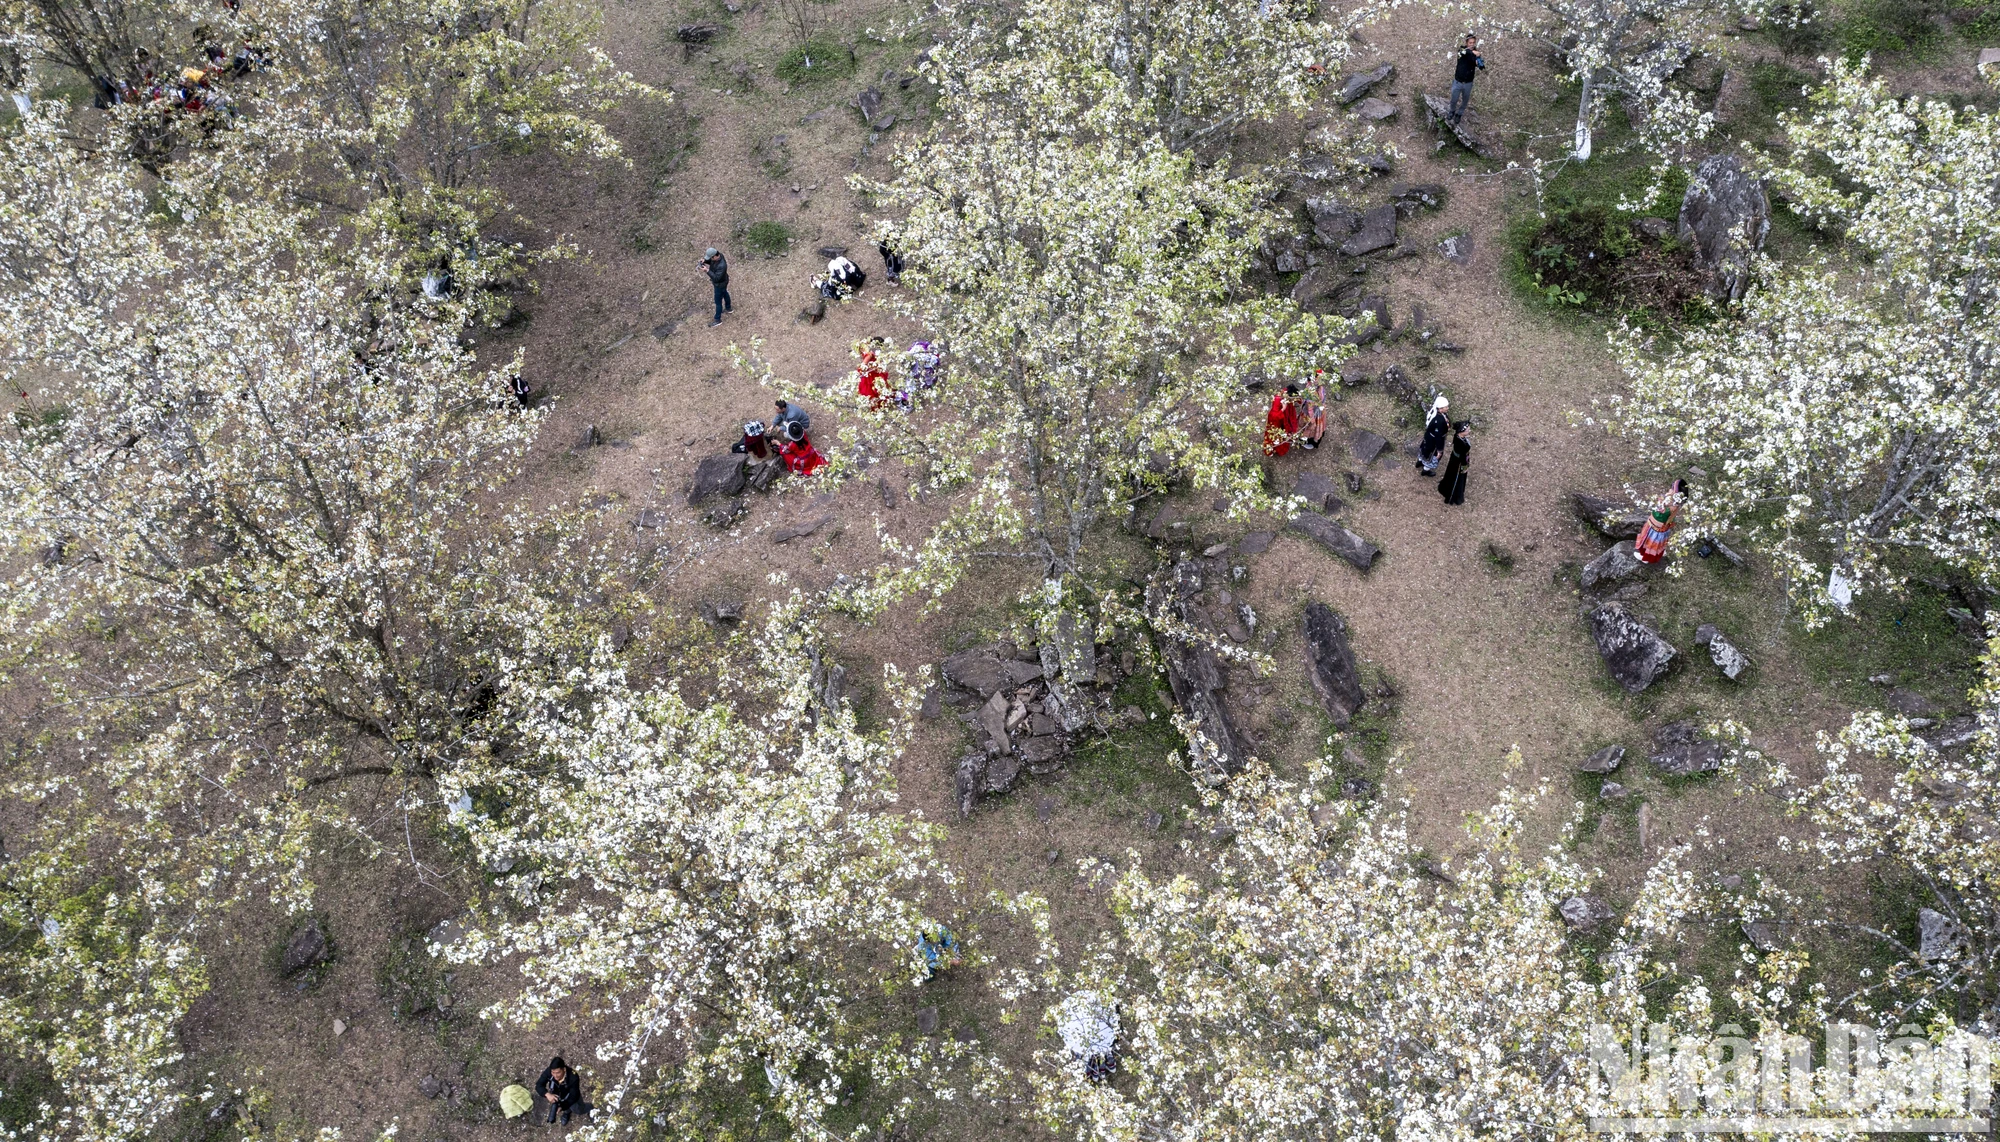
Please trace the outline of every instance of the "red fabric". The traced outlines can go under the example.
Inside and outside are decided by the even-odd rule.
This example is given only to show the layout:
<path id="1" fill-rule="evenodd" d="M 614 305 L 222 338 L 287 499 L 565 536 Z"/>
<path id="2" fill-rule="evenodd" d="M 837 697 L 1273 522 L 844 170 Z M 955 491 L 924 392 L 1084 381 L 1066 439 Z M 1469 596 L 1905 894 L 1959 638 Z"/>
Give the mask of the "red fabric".
<path id="1" fill-rule="evenodd" d="M 880 365 L 876 364 L 872 355 L 864 357 L 864 365 L 857 370 L 859 395 L 869 399 L 872 408 L 878 411 L 887 407 L 890 403 L 889 395 L 883 388 L 887 382 L 886 372 Z"/>
<path id="2" fill-rule="evenodd" d="M 747 454 L 756 457 L 759 461 L 769 457 L 769 441 L 765 434 L 760 433 L 756 435 L 745 434 L 742 443 Z"/>
<path id="3" fill-rule="evenodd" d="M 826 458 L 812 445 L 809 436 L 797 442 L 784 441 L 779 444 L 780 455 L 790 472 L 799 476 L 809 476 L 827 463 Z"/>
<path id="4" fill-rule="evenodd" d="M 1267 422 L 1264 434 L 1264 450 L 1267 456 L 1281 457 L 1287 455 L 1290 449 L 1292 439 L 1298 433 L 1300 426 L 1300 414 L 1296 403 L 1288 399 L 1288 394 L 1281 392 L 1274 395 L 1267 416 Z"/>

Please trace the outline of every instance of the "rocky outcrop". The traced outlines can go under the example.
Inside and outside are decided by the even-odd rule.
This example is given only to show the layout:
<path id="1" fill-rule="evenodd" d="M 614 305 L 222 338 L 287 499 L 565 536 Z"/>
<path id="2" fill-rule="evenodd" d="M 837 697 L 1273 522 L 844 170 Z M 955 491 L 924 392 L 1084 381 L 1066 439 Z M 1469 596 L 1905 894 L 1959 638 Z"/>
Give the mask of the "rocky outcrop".
<path id="1" fill-rule="evenodd" d="M 1719 154 L 1702 161 L 1684 196 L 1679 215 L 1678 238 L 1693 245 L 1696 265 L 1710 278 L 1710 295 L 1717 300 L 1739 300 L 1747 288 L 1749 256 L 1761 247 L 1770 227 L 1770 203 L 1762 182 L 1745 173 L 1734 154 Z"/>
<path id="2" fill-rule="evenodd" d="M 1607 774 L 1617 771 L 1626 752 L 1624 746 L 1614 744 L 1597 750 L 1578 766 L 1579 772 L 1590 774 Z"/>
<path id="3" fill-rule="evenodd" d="M 940 666 L 946 680 L 983 698 L 989 698 L 999 691 L 1011 691 L 1043 677 L 1043 669 L 1038 660 L 1032 663 L 1002 656 L 996 649 L 989 647 L 962 652 L 946 658 Z"/>
<path id="4" fill-rule="evenodd" d="M 1306 607 L 1304 618 L 1305 650 L 1310 680 L 1324 707 L 1336 726 L 1344 728 L 1366 703 L 1366 693 L 1361 684 L 1355 659 L 1347 639 L 1344 621 L 1326 605 L 1314 601 Z"/>
<path id="5" fill-rule="evenodd" d="M 1199 732 L 1210 744 L 1215 771 L 1205 776 L 1214 781 L 1241 771 L 1249 756 L 1249 745 L 1239 732 L 1220 694 L 1228 685 L 1222 666 L 1206 641 L 1167 632 L 1161 636 L 1161 650 L 1174 702 L 1183 715 L 1197 723 Z M 1154 578 L 1147 591 L 1148 608 L 1197 636 L 1211 633 L 1209 620 L 1197 602 L 1203 588 L 1203 564 L 1198 560 L 1181 560 Z"/>
<path id="6" fill-rule="evenodd" d="M 1622 605 L 1614 602 L 1598 606 L 1590 615 L 1592 634 L 1599 653 L 1612 677 L 1628 692 L 1637 693 L 1646 689 L 1665 673 L 1678 650 L 1655 631 L 1628 613 Z"/>
<path id="7" fill-rule="evenodd" d="M 1592 896 L 1580 895 L 1567 898 L 1558 905 L 1558 912 L 1567 927 L 1573 932 L 1586 933 L 1594 931 L 1613 918 L 1614 912 L 1605 904 Z"/>
<path id="8" fill-rule="evenodd" d="M 1502 157 L 1502 147 L 1482 126 L 1477 111 L 1468 108 L 1460 122 L 1454 124 L 1449 117 L 1449 102 L 1445 99 L 1426 93 L 1422 99 L 1430 124 L 1434 127 L 1448 132 L 1463 146 L 1481 158 L 1496 159 Z"/>
<path id="9" fill-rule="evenodd" d="M 1395 245 L 1397 237 L 1397 212 L 1394 204 L 1385 204 L 1368 209 L 1362 213 L 1359 226 L 1352 236 L 1338 246 L 1340 252 L 1343 256 L 1356 257 Z"/>

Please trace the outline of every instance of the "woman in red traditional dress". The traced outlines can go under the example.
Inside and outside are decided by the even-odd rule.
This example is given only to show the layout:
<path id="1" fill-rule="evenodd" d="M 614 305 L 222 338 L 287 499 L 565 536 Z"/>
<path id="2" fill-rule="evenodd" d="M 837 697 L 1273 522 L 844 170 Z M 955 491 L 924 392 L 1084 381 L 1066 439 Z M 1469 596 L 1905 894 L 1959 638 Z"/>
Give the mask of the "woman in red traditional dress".
<path id="1" fill-rule="evenodd" d="M 810 476 L 828 461 L 812 444 L 809 437 L 796 422 L 786 422 L 785 434 L 778 444 L 779 454 L 792 474 L 799 476 Z"/>
<path id="2" fill-rule="evenodd" d="M 1298 385 L 1287 385 L 1284 390 L 1273 397 L 1267 416 L 1263 446 L 1266 456 L 1279 457 L 1287 455 L 1294 439 L 1298 436 L 1301 422 L 1300 411 L 1296 397 Z"/>

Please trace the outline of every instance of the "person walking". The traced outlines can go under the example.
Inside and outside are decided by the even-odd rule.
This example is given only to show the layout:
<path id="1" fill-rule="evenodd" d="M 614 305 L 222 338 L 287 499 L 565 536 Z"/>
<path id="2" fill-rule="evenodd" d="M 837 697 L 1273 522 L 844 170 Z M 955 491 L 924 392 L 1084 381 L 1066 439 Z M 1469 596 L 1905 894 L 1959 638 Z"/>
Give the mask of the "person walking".
<path id="1" fill-rule="evenodd" d="M 563 1057 L 556 1056 L 538 1079 L 535 1088 L 536 1094 L 548 1111 L 547 1124 L 554 1124 L 559 1113 L 565 1126 L 569 1123 L 572 1111 L 580 1101 L 580 1082 L 578 1076 L 567 1067 Z"/>
<path id="2" fill-rule="evenodd" d="M 708 248 L 699 267 L 707 273 L 713 287 L 714 315 L 709 327 L 719 326 L 725 312 L 733 310 L 733 303 L 728 291 L 728 267 L 725 257 L 715 248 Z"/>
<path id="3" fill-rule="evenodd" d="M 1482 53 L 1478 49 L 1478 37 L 1469 33 L 1464 39 L 1462 48 L 1457 58 L 1453 82 L 1450 89 L 1448 118 L 1455 127 L 1459 124 L 1468 105 L 1476 73 L 1485 67 Z"/>
<path id="4" fill-rule="evenodd" d="M 1656 564 L 1662 561 L 1667 551 L 1672 533 L 1677 524 L 1685 494 L 1685 483 L 1677 478 L 1647 517 L 1634 543 L 1635 555 L 1641 563 Z"/>
<path id="5" fill-rule="evenodd" d="M 1450 403 L 1446 396 L 1439 394 L 1434 401 L 1419 448 L 1417 467 L 1422 476 L 1434 476 L 1452 431 L 1448 415 Z"/>
<path id="6" fill-rule="evenodd" d="M 1446 505 L 1463 505 L 1469 463 L 1470 441 L 1470 422 L 1460 421 L 1454 425 L 1455 434 L 1452 443 L 1452 452 L 1442 477 L 1438 482 L 1437 488 Z"/>

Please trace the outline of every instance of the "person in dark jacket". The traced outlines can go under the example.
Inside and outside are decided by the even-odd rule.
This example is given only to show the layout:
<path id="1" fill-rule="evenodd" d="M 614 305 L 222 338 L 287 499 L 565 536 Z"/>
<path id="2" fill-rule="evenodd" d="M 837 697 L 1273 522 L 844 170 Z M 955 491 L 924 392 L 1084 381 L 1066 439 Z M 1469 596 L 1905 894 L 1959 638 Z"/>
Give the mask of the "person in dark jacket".
<path id="1" fill-rule="evenodd" d="M 1452 451 L 1444 473 L 1437 485 L 1438 492 L 1448 505 L 1462 505 L 1464 501 L 1470 448 L 1470 422 L 1461 420 L 1454 425 L 1455 433 L 1452 443 Z"/>
<path id="2" fill-rule="evenodd" d="M 801 407 L 780 399 L 775 401 L 775 413 L 771 427 L 773 433 L 782 436 L 786 425 L 793 422 L 798 423 L 802 432 L 810 433 L 810 415 Z"/>
<path id="3" fill-rule="evenodd" d="M 877 249 L 884 263 L 886 279 L 893 284 L 898 283 L 905 266 L 905 259 L 885 241 L 878 241 Z"/>
<path id="4" fill-rule="evenodd" d="M 724 312 L 733 310 L 733 304 L 728 291 L 728 270 L 726 258 L 715 248 L 708 248 L 699 267 L 707 273 L 713 287 L 714 315 L 709 327 L 720 325 Z"/>
<path id="5" fill-rule="evenodd" d="M 1468 34 L 1457 58 L 1453 82 L 1450 91 L 1449 117 L 1454 126 L 1460 122 L 1468 105 L 1476 73 L 1485 67 L 1482 53 L 1478 49 L 1478 37 Z"/>
<path id="6" fill-rule="evenodd" d="M 578 1076 L 566 1066 L 564 1059 L 557 1055 L 538 1079 L 534 1089 L 537 1096 L 548 1109 L 547 1123 L 555 1124 L 559 1112 L 564 1125 L 569 1123 L 572 1110 L 580 1103 L 580 1082 Z"/>

